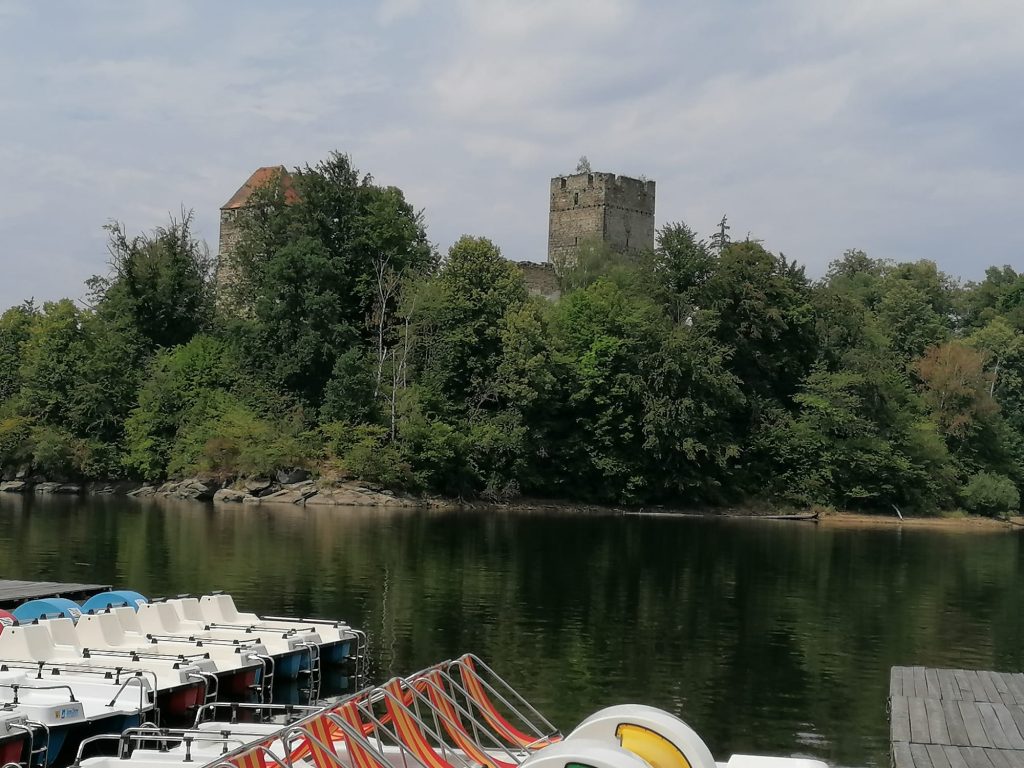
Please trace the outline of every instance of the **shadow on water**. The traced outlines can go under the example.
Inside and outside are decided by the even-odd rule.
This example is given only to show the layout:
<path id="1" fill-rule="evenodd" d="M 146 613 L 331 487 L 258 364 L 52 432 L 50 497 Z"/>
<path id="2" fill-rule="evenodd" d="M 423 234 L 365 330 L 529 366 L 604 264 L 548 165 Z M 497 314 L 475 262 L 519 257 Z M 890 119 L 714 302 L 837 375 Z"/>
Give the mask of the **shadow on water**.
<path id="1" fill-rule="evenodd" d="M 107 582 L 155 596 L 220 589 L 233 592 L 241 606 L 261 612 L 343 617 L 370 633 L 373 679 L 381 680 L 469 650 L 479 653 L 564 729 L 602 705 L 634 701 L 661 706 L 688 719 L 721 758 L 733 752 L 804 754 L 847 765 L 887 765 L 887 670 L 896 663 L 1012 670 L 1024 669 L 1024 552 L 1019 534 L 960 534 L 928 530 L 846 529 L 767 521 L 501 513 L 387 512 L 372 509 L 226 508 L 120 499 L 28 499 L 0 497 L 0 577 Z"/>

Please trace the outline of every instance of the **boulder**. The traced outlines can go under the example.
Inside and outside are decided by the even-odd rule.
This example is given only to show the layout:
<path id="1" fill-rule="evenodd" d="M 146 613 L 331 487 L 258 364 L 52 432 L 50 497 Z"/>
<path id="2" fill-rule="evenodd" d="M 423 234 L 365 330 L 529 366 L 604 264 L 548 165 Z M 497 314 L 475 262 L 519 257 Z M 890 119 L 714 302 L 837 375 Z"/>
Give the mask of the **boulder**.
<path id="1" fill-rule="evenodd" d="M 51 494 L 57 492 L 57 489 L 61 487 L 62 484 L 55 482 L 40 482 L 35 485 L 33 489 L 34 493 L 39 494 Z"/>
<path id="2" fill-rule="evenodd" d="M 268 477 L 262 477 L 260 478 L 251 478 L 244 481 L 243 485 L 246 491 L 254 495 L 258 496 L 272 487 L 272 480 Z"/>
<path id="3" fill-rule="evenodd" d="M 31 489 L 27 482 L 23 480 L 13 480 L 6 482 L 0 483 L 0 492 L 19 493 L 29 492 Z"/>
<path id="4" fill-rule="evenodd" d="M 181 483 L 172 494 L 178 498 L 196 500 L 211 500 L 215 493 L 216 489 L 209 485 L 198 480 L 192 480 Z"/>
<path id="5" fill-rule="evenodd" d="M 59 484 L 52 492 L 56 494 L 76 495 L 80 495 L 83 489 L 81 485 L 70 483 Z"/>
<path id="6" fill-rule="evenodd" d="M 145 485 L 129 492 L 126 495 L 138 498 L 149 497 L 155 495 L 157 492 L 157 488 L 153 486 Z"/>
<path id="7" fill-rule="evenodd" d="M 288 485 L 304 481 L 310 479 L 310 471 L 297 468 L 289 470 L 279 470 L 276 474 L 277 481 L 282 485 Z"/>
<path id="8" fill-rule="evenodd" d="M 290 504 L 303 504 L 308 499 L 316 495 L 319 491 L 311 484 L 308 486 L 296 489 L 286 488 L 276 492 L 260 497 L 260 501 L 267 503 Z"/>
<path id="9" fill-rule="evenodd" d="M 215 492 L 212 499 L 216 503 L 242 503 L 248 494 L 245 491 L 228 488 L 223 488 Z"/>
<path id="10" fill-rule="evenodd" d="M 100 495 L 126 495 L 131 494 L 141 488 L 142 484 L 136 481 L 122 480 L 104 482 L 100 481 L 87 483 L 83 488 L 83 492 L 87 494 Z"/>
<path id="11" fill-rule="evenodd" d="M 307 500 L 307 504 L 317 506 L 376 506 L 399 507 L 413 507 L 422 506 L 422 502 L 415 499 L 396 496 L 394 493 L 377 491 L 357 483 L 345 483 L 337 487 L 320 490 L 319 494 Z"/>
<path id="12" fill-rule="evenodd" d="M 242 503 L 246 505 L 257 505 L 262 502 L 262 498 L 257 496 L 249 495 L 245 495 L 243 499 L 242 498 Z"/>

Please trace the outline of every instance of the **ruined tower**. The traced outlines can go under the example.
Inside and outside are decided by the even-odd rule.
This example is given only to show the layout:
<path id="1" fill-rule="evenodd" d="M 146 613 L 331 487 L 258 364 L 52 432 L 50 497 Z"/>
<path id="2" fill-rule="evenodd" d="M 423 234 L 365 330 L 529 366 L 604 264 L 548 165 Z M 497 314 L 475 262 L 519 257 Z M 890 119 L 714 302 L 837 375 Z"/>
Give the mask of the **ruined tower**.
<path id="1" fill-rule="evenodd" d="M 605 243 L 614 250 L 621 253 L 654 248 L 655 182 L 608 173 L 584 172 L 552 178 L 550 188 L 550 203 L 548 261 L 558 263 L 574 255 L 578 246 L 589 240 Z"/>
<path id="2" fill-rule="evenodd" d="M 241 235 L 241 219 L 252 206 L 252 196 L 256 190 L 272 184 L 279 184 L 285 203 L 292 203 L 298 199 L 291 176 L 283 165 L 258 168 L 220 209 L 220 224 L 218 258 L 216 280 L 219 287 L 223 287 L 234 280 L 235 274 L 231 264 L 231 257 Z"/>

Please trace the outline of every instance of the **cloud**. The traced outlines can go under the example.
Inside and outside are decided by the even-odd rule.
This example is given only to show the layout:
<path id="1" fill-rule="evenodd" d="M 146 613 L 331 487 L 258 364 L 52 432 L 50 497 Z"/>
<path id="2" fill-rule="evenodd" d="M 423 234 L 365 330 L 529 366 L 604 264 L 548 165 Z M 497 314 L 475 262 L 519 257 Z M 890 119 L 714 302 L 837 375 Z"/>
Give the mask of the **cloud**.
<path id="1" fill-rule="evenodd" d="M 64 5 L 65 23 L 55 28 L 40 7 L 0 0 L 0 26 L 9 42 L 0 52 L 0 200 L 0 305 L 29 296 L 81 295 L 81 280 L 104 266 L 102 223 L 116 217 L 134 231 L 158 225 L 183 203 L 195 208 L 199 232 L 215 244 L 219 207 L 257 165 L 314 163 L 332 149 L 349 151 L 359 168 L 403 189 L 414 206 L 425 208 L 431 238 L 444 248 L 465 231 L 492 236 L 512 258 L 543 259 L 546 245 L 548 177 L 571 168 L 586 153 L 596 168 L 650 177 L 658 181 L 658 222 L 683 219 L 705 233 L 727 212 L 735 227 L 808 264 L 813 275 L 850 245 L 893 258 L 933 258 L 949 271 L 977 278 L 985 262 L 1013 261 L 1024 244 L 1016 224 L 1024 186 L 1024 154 L 1018 147 L 1024 108 L 1013 99 L 1024 60 L 1024 13 L 1007 0 L 938 5 L 928 0 L 872 0 L 845 4 L 774 0 L 754 5 L 647 0 L 387 0 L 375 4 L 318 0 L 291 7 L 264 1 Z"/>
<path id="2" fill-rule="evenodd" d="M 397 21 L 406 19 L 417 14 L 423 6 L 422 0 L 381 0 L 377 13 L 378 22 L 384 25 L 389 25 Z"/>

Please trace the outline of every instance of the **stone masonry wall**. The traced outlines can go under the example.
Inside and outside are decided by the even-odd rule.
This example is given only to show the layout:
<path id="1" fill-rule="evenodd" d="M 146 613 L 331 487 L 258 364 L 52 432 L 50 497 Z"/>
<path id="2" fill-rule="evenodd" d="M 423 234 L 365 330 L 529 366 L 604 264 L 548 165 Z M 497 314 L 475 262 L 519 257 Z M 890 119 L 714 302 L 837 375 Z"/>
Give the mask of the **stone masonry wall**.
<path id="1" fill-rule="evenodd" d="M 616 250 L 622 252 L 654 247 L 655 182 L 606 173 L 581 173 L 552 178 L 550 188 L 550 203 L 548 261 L 558 263 L 572 257 L 577 246 L 585 240 L 592 239 L 603 241 Z"/>
<path id="2" fill-rule="evenodd" d="M 649 249 L 653 249 L 655 240 L 655 182 L 618 176 L 608 185 L 605 195 L 605 241 L 614 249 L 621 252 Z"/>
<path id="3" fill-rule="evenodd" d="M 230 262 L 231 256 L 241 236 L 239 217 L 244 209 L 221 209 L 220 214 L 220 231 L 219 236 L 218 259 L 216 271 L 216 280 L 218 288 L 224 288 L 232 283 L 235 275 Z"/>
<path id="4" fill-rule="evenodd" d="M 521 271 L 529 294 L 543 297 L 552 300 L 558 299 L 561 294 L 553 263 L 513 262 Z"/>

